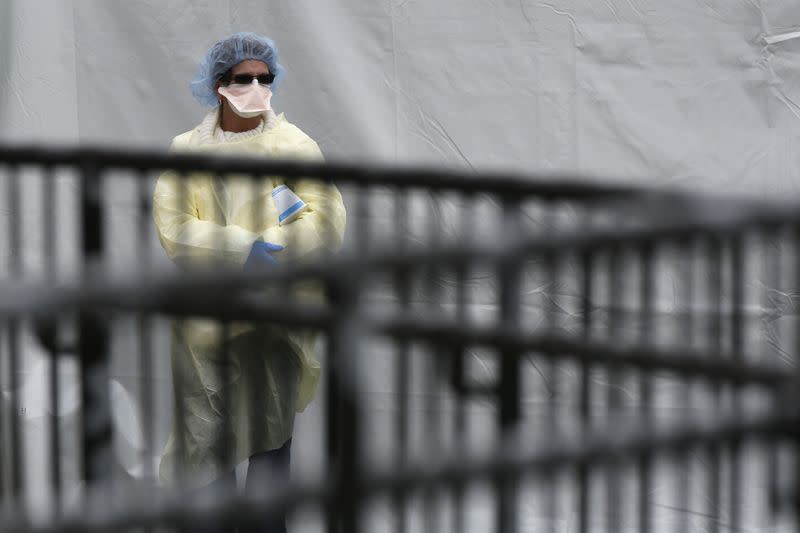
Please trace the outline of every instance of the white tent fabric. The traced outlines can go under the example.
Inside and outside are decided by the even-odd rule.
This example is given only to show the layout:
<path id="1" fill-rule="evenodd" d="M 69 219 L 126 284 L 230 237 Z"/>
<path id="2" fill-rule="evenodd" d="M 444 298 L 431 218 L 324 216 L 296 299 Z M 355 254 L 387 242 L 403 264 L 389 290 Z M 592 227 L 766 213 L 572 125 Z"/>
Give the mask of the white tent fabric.
<path id="1" fill-rule="evenodd" d="M 757 198 L 786 199 L 800 190 L 800 156 L 795 144 L 800 136 L 800 38 L 791 37 L 800 24 L 800 13 L 790 0 L 603 0 L 455 0 L 417 1 L 300 0 L 193 2 L 185 0 L 110 2 L 102 0 L 10 0 L 0 3 L 0 142 L 95 144 L 166 148 L 172 136 L 198 124 L 205 112 L 191 97 L 187 86 L 201 57 L 216 40 L 246 29 L 271 36 L 278 44 L 287 76 L 272 105 L 317 140 L 328 159 L 352 159 L 399 164 L 424 163 L 480 171 L 565 172 L 641 185 L 674 186 L 693 191 L 735 193 Z M 132 325 L 121 324 L 114 356 L 114 414 L 137 423 L 119 428 L 118 456 L 131 476 L 144 471 L 137 456 L 146 422 L 136 418 L 137 367 L 124 353 L 134 348 Z M 135 263 L 140 251 L 125 230 L 136 217 L 134 190 L 123 184 L 106 190 L 110 214 L 109 261 L 120 269 Z M 3 265 L 20 256 L 26 272 L 41 275 L 44 258 L 37 202 L 14 205 L 0 196 L 0 226 L 7 227 L 11 216 L 28 221 L 21 250 L 0 249 Z M 46 374 L 40 357 L 24 362 L 24 401 L 43 405 L 25 405 L 30 441 L 43 442 Z M 300 474 L 317 471 L 323 460 L 318 436 L 323 408 L 319 401 L 299 420 L 293 465 Z M 371 383 L 370 419 L 386 424 L 392 410 L 390 359 L 375 358 L 375 373 L 384 377 Z M 157 363 L 157 440 L 161 445 L 168 424 L 169 368 L 166 356 Z M 74 266 L 74 221 L 58 244 L 63 264 Z M 456 201 L 437 204 L 440 227 L 452 229 Z M 530 370 L 531 402 L 546 396 L 538 371 Z M 567 510 L 554 521 L 561 532 L 575 526 L 573 510 Z M 62 202 L 74 202 L 74 189 L 68 176 L 61 178 Z M 392 436 L 386 427 L 377 432 L 378 452 L 390 449 Z M 525 523 L 532 532 L 546 519 L 533 507 Z M 489 410 L 476 408 L 474 428 L 488 427 Z M 74 370 L 64 369 L 64 393 L 68 407 Z M 168 353 L 166 335 L 156 335 L 155 352 Z M 421 429 L 412 437 L 424 453 L 427 438 Z M 478 234 L 490 239 L 497 226 L 478 227 Z M 388 228 L 392 219 L 376 215 L 375 225 Z M 43 483 L 47 473 L 31 467 L 32 476 Z M 376 195 L 374 202 L 388 202 L 388 195 Z M 541 297 L 531 281 L 531 298 Z M 158 257 L 155 233 L 150 246 Z M 65 426 L 75 423 L 65 411 Z M 414 221 L 421 233 L 425 220 Z"/>
<path id="2" fill-rule="evenodd" d="M 2 7 L 3 42 L 0 66 L 0 138 L 7 140 L 119 143 L 163 147 L 175 133 L 194 127 L 203 115 L 186 90 L 198 60 L 214 40 L 244 28 L 270 35 L 278 42 L 289 75 L 275 100 L 276 107 L 318 140 L 328 157 L 358 157 L 399 163 L 424 161 L 485 169 L 500 166 L 527 170 L 575 170 L 661 184 L 697 185 L 776 195 L 791 191 L 799 168 L 792 146 L 800 114 L 797 64 L 800 38 L 769 45 L 764 39 L 800 22 L 791 2 L 758 0 L 726 2 L 611 0 L 603 2 L 557 1 L 364 2 L 323 0 L 261 2 L 233 1 L 200 4 L 175 0 L 115 4 L 94 0 L 75 2 L 38 0 L 5 2 Z"/>

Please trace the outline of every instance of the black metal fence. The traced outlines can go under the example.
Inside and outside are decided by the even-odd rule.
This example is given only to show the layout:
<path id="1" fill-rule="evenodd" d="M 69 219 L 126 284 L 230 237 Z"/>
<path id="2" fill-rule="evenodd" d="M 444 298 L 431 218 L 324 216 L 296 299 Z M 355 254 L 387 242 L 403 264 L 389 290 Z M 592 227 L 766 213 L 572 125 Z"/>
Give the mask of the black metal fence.
<path id="1" fill-rule="evenodd" d="M 112 151 L 0 148 L 0 177 L 5 188 L 4 280 L 0 286 L 3 349 L 0 353 L 0 531 L 105 531 L 235 526 L 289 511 L 291 531 L 778 531 L 796 531 L 797 354 L 796 290 L 800 285 L 800 210 L 792 206 L 589 183 L 564 176 L 463 175 L 457 172 Z M 158 454 L 155 423 L 166 400 L 153 389 L 154 369 L 170 357 L 160 323 L 201 317 L 216 320 L 226 328 L 245 322 L 316 330 L 323 336 L 323 381 L 316 400 L 325 413 L 315 433 L 325 461 L 317 475 L 265 488 L 263 495 L 220 493 L 207 500 L 157 481 L 151 458 Z M 260 275 L 224 271 L 175 274 L 160 268 L 150 214 L 153 173 L 161 169 L 226 176 L 282 176 L 290 181 L 309 176 L 341 187 L 349 210 L 345 250 L 313 261 L 287 261 Z M 128 421 L 120 420 L 110 388 L 115 350 L 136 376 L 134 411 L 142 429 L 137 474 L 121 466 L 116 442 Z M 43 393 L 31 399 L 22 383 L 37 352 L 42 355 Z M 64 376 L 74 369 L 76 426 L 64 428 Z M 290 288 L 309 280 L 324 286 L 326 298 L 313 302 L 295 299 Z M 31 429 L 28 402 L 43 413 L 34 422 L 48 427 Z"/>

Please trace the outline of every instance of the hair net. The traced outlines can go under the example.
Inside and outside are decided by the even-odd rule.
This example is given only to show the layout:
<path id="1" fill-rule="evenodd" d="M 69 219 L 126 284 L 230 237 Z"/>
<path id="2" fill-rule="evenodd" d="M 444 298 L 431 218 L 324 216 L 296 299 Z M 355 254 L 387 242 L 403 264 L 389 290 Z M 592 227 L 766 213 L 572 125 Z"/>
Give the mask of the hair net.
<path id="1" fill-rule="evenodd" d="M 284 69 L 278 62 L 278 53 L 274 42 L 270 39 L 251 32 L 238 32 L 216 43 L 208 52 L 199 66 L 195 77 L 191 84 L 192 95 L 202 104 L 211 107 L 218 105 L 218 98 L 214 89 L 215 83 L 232 67 L 245 60 L 258 60 L 267 64 L 271 73 L 275 75 L 271 88 L 274 93 L 285 73 Z"/>

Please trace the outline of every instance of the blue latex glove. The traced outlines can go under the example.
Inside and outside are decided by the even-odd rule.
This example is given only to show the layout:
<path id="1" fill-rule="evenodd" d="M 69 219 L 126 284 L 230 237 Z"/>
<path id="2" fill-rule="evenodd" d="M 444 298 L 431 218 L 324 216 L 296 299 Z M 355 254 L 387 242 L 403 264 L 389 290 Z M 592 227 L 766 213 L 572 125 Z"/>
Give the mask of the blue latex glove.
<path id="1" fill-rule="evenodd" d="M 255 241 L 243 267 L 244 272 L 253 272 L 268 267 L 276 265 L 278 261 L 271 253 L 283 250 L 283 246 L 267 242 L 259 241 Z"/>

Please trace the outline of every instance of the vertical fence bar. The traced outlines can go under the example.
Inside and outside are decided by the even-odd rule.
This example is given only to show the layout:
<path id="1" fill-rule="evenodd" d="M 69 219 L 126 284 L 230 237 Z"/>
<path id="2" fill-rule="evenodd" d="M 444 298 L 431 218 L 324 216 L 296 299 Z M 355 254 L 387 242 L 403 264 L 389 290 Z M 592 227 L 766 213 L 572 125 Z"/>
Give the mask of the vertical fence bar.
<path id="1" fill-rule="evenodd" d="M 329 502 L 327 525 L 329 533 L 361 533 L 360 511 L 364 495 L 361 486 L 361 469 L 360 465 L 361 449 L 361 413 L 358 408 L 358 394 L 355 364 L 357 360 L 357 339 L 359 335 L 357 309 L 359 296 L 357 290 L 358 281 L 344 277 L 333 282 L 328 281 L 328 291 L 333 307 L 337 309 L 337 319 L 329 330 L 328 439 L 328 447 L 331 460 L 333 478 L 337 488 L 335 497 Z"/>
<path id="2" fill-rule="evenodd" d="M 233 394 L 231 380 L 231 368 L 234 363 L 232 359 L 234 356 L 231 350 L 231 324 L 226 320 L 220 324 L 219 362 L 221 360 L 221 386 L 223 389 L 222 399 L 223 403 L 222 411 L 224 415 L 222 418 L 222 428 L 223 442 L 221 443 L 222 451 L 223 464 L 227 466 L 232 464 L 233 452 L 233 447 L 235 444 L 235 438 L 233 435 L 232 413 L 233 407 Z"/>
<path id="3" fill-rule="evenodd" d="M 744 297 L 745 262 L 744 251 L 744 234 L 734 236 L 731 241 L 732 287 L 732 305 L 731 348 L 732 356 L 735 363 L 744 363 L 745 306 Z M 730 529 L 737 532 L 740 528 L 741 510 L 741 497 L 740 493 L 741 481 L 742 441 L 737 437 L 733 437 L 730 441 L 729 446 L 730 476 L 729 485 Z M 733 381 L 732 385 L 734 417 L 742 414 L 743 406 L 741 395 L 743 391 L 742 383 Z"/>
<path id="4" fill-rule="evenodd" d="M 291 223 L 282 226 L 285 234 L 287 235 L 286 240 L 286 250 L 285 257 L 287 257 L 289 262 L 291 262 L 297 259 L 299 255 L 297 250 L 298 246 L 298 234 L 296 230 L 296 226 Z M 298 182 L 295 178 L 288 178 L 286 181 L 286 185 L 293 191 L 297 191 Z M 285 284 L 281 287 L 285 289 L 285 293 L 289 298 L 286 299 L 288 302 L 291 297 L 291 289 L 290 284 Z"/>
<path id="5" fill-rule="evenodd" d="M 371 237 L 371 232 L 369 226 L 369 200 L 367 195 L 371 190 L 365 186 L 359 186 L 356 190 L 356 194 L 354 212 L 356 223 L 354 226 L 354 235 L 356 252 L 363 255 L 369 253 L 369 241 Z"/>
<path id="6" fill-rule="evenodd" d="M 231 325 L 229 321 L 216 319 L 216 326 L 218 345 L 216 346 L 217 364 L 215 369 L 216 377 L 219 381 L 221 390 L 219 395 L 221 418 L 221 432 L 217 460 L 221 462 L 223 468 L 232 470 L 222 470 L 219 477 L 213 484 L 219 497 L 231 497 L 236 490 L 235 473 L 233 462 L 233 449 L 236 439 L 233 433 L 232 413 L 233 405 L 233 389 L 231 381 L 231 367 L 233 363 L 232 358 L 236 356 L 231 352 Z M 231 181 L 238 178 L 225 174 L 218 174 L 214 176 L 215 186 L 223 198 L 227 198 L 231 185 Z M 228 250 L 227 233 L 221 231 L 214 234 L 215 238 L 211 245 L 213 250 Z M 234 532 L 238 524 L 227 523 L 224 517 L 215 527 L 224 532 Z M 222 207 L 225 226 L 233 223 L 230 219 L 232 206 L 223 202 Z M 249 515 L 243 517 L 249 520 Z"/>
<path id="7" fill-rule="evenodd" d="M 443 374 L 444 355 L 441 344 L 435 343 L 428 343 L 430 351 L 428 360 L 424 362 L 425 368 L 423 379 L 425 388 L 423 392 L 424 404 L 423 413 L 424 419 L 423 426 L 428 439 L 428 452 L 434 457 L 440 457 L 442 452 L 439 439 L 441 402 L 438 395 L 440 391 L 440 378 Z M 432 316 L 444 315 L 441 303 L 441 291 L 438 281 L 441 271 L 438 265 L 432 263 L 427 272 L 427 279 L 425 285 L 425 293 L 428 300 L 427 311 Z M 441 530 L 438 525 L 439 517 L 437 504 L 437 492 L 434 486 L 428 486 L 422 492 L 425 521 L 425 529 L 433 533 L 437 533 Z M 429 249 L 434 250 L 438 249 L 442 243 L 437 216 L 439 207 L 436 192 L 431 192 L 431 201 L 433 206 L 428 221 Z"/>
<path id="8" fill-rule="evenodd" d="M 0 507 L 3 507 L 10 498 L 11 492 L 8 487 L 7 474 L 7 464 L 10 446 L 7 440 L 9 436 L 6 424 L 8 421 L 6 406 L 0 402 Z M 0 168 L 0 177 L 3 177 L 5 182 L 6 203 L 5 207 L 7 212 L 11 213 L 11 197 L 9 196 L 10 186 L 10 180 L 14 178 L 8 166 L 5 165 Z M 2 348 L 0 348 L 0 390 L 2 390 L 5 383 L 5 377 L 7 370 Z M 7 331 L 5 320 L 0 325 L 0 340 L 6 339 Z M 7 235 L 8 240 L 11 241 L 11 236 Z M 14 413 L 10 412 L 12 418 Z"/>
<path id="9" fill-rule="evenodd" d="M 459 346 L 454 350 L 451 362 L 451 382 L 455 390 L 455 445 L 458 452 L 463 452 L 467 447 L 466 440 L 468 434 L 466 408 L 467 397 L 465 393 L 465 347 Z M 459 263 L 456 267 L 456 283 L 457 287 L 456 304 L 456 321 L 459 326 L 466 326 L 469 320 L 468 306 L 470 301 L 467 295 L 467 278 L 469 271 L 469 265 L 467 261 Z M 453 533 L 463 533 L 467 530 L 464 518 L 464 506 L 465 484 L 455 483 L 453 490 Z M 460 214 L 459 228 L 463 231 L 461 238 L 461 244 L 468 247 L 472 242 L 472 228 L 474 198 L 467 194 L 463 199 L 463 208 Z"/>
<path id="10" fill-rule="evenodd" d="M 505 255 L 498 268 L 500 283 L 500 326 L 506 331 L 519 332 L 522 262 L 523 257 L 509 254 L 521 233 L 520 222 L 520 205 L 518 197 L 503 196 L 502 201 L 503 215 L 502 219 L 503 229 L 507 237 Z M 499 421 L 501 439 L 508 437 L 521 419 L 521 404 L 520 353 L 515 349 L 501 349 L 500 374 L 500 398 Z M 518 479 L 503 475 L 498 481 L 498 500 L 497 531 L 501 533 L 516 533 L 518 529 Z"/>
<path id="11" fill-rule="evenodd" d="M 186 407 L 183 397 L 182 392 L 178 386 L 177 379 L 173 377 L 172 392 L 174 411 L 173 415 L 174 419 L 174 429 L 178 461 L 177 459 L 175 466 L 175 475 L 177 487 L 182 490 L 186 487 L 187 480 L 186 455 Z M 173 350 L 176 343 L 183 342 L 187 326 L 187 319 L 181 318 L 174 319 L 171 330 Z"/>
<path id="12" fill-rule="evenodd" d="M 15 318 L 10 318 L 7 323 L 10 383 L 10 391 L 9 402 L 11 414 L 10 420 L 11 424 L 11 478 L 12 495 L 16 498 L 22 499 L 24 487 L 24 469 L 26 458 L 23 439 L 22 421 L 23 409 L 20 405 L 19 398 L 20 349 L 19 320 Z"/>
<path id="13" fill-rule="evenodd" d="M 545 326 L 547 335 L 556 335 L 558 323 L 556 318 L 558 293 L 557 288 L 559 279 L 558 272 L 560 257 L 554 252 L 548 252 L 544 258 L 544 267 L 546 275 L 545 294 Z M 545 383 L 547 409 L 546 430 L 549 435 L 558 436 L 558 426 L 556 416 L 556 403 L 558 387 L 557 366 L 556 354 L 549 352 L 544 354 L 546 358 L 544 371 L 542 377 Z M 547 517 L 547 533 L 555 533 L 558 510 L 559 479 L 555 470 L 546 470 L 543 478 L 546 489 L 544 506 Z M 545 202 L 544 229 L 549 236 L 557 235 L 557 219 L 552 199 Z"/>
<path id="14" fill-rule="evenodd" d="M 409 340 L 403 338 L 398 341 L 395 356 L 395 385 L 399 410 L 395 423 L 395 432 L 397 436 L 395 454 L 395 467 L 401 470 L 408 460 L 409 430 L 409 414 L 410 350 Z M 394 503 L 395 533 L 405 533 L 407 529 L 406 514 L 406 506 L 407 498 L 405 492 L 401 489 L 394 494 Z M 395 282 L 400 295 L 401 310 L 407 311 L 409 307 L 411 279 L 408 272 L 397 272 Z"/>
<path id="15" fill-rule="evenodd" d="M 343 491 L 353 489 L 355 460 L 353 454 L 358 445 L 352 440 L 358 437 L 356 430 L 358 421 L 353 420 L 350 412 L 355 406 L 348 403 L 356 391 L 346 389 L 356 383 L 347 380 L 347 359 L 353 356 L 343 348 L 347 341 L 345 331 L 353 317 L 344 317 L 329 330 L 327 363 L 328 375 L 326 402 L 327 447 L 331 473 L 336 484 L 342 488 L 335 499 L 329 503 L 327 518 L 327 532 L 332 533 L 340 533 L 348 531 L 348 526 L 355 526 L 356 505 L 353 494 Z M 367 230 L 364 223 L 367 211 L 363 186 L 355 189 L 354 230 L 355 252 L 364 254 L 367 250 Z M 350 293 L 353 289 L 344 279 L 333 283 L 328 280 L 328 292 L 330 304 L 342 315 L 355 313 L 353 297 Z"/>
<path id="16" fill-rule="evenodd" d="M 58 516 L 61 511 L 61 462 L 60 458 L 61 440 L 59 423 L 60 395 L 60 383 L 58 371 L 60 346 L 49 342 L 47 348 L 49 360 L 48 384 L 50 401 L 49 406 L 50 412 L 49 423 L 50 469 L 52 489 L 52 507 L 54 515 Z M 44 220 L 43 249 L 43 256 L 47 258 L 45 276 L 49 283 L 54 285 L 57 281 L 57 249 L 56 245 L 58 233 L 57 216 L 58 203 L 55 198 L 56 192 L 55 188 L 56 183 L 52 168 L 48 168 L 43 176 L 43 216 Z M 46 318 L 53 328 L 53 341 L 57 343 L 60 324 L 60 318 L 56 316 Z"/>
<path id="17" fill-rule="evenodd" d="M 222 388 L 221 400 L 222 424 L 220 449 L 222 463 L 225 468 L 231 470 L 223 470 L 216 486 L 219 492 L 218 496 L 229 498 L 233 496 L 237 488 L 235 480 L 234 449 L 236 445 L 236 438 L 232 420 L 234 407 L 233 402 L 233 388 L 231 380 L 234 354 L 231 349 L 232 336 L 231 331 L 231 325 L 229 321 L 225 320 L 219 323 L 219 337 L 218 356 L 221 388 Z M 216 525 L 220 531 L 227 533 L 234 533 L 239 523 L 227 523 L 224 517 L 221 523 Z M 247 513 L 241 518 L 247 520 L 251 519 Z"/>
<path id="18" fill-rule="evenodd" d="M 336 340 L 330 330 L 327 341 L 327 350 L 326 363 L 327 369 L 326 404 L 326 445 L 329 467 L 329 475 L 337 484 L 342 483 L 342 467 L 340 463 L 341 449 L 341 430 L 342 410 L 340 405 L 341 397 L 341 386 L 334 359 L 337 355 L 335 344 Z M 340 502 L 338 498 L 334 498 L 328 503 L 326 515 L 326 533 L 342 533 L 340 529 Z M 329 288 L 329 298 L 333 301 L 333 296 Z"/>
<path id="19" fill-rule="evenodd" d="M 710 350 L 717 358 L 721 352 L 722 328 L 722 289 L 723 285 L 722 274 L 723 250 L 720 238 L 716 236 L 710 236 L 708 246 L 708 260 L 710 268 L 710 299 L 711 303 Z M 720 527 L 720 506 L 721 474 L 720 447 L 715 444 L 710 444 L 707 448 L 709 467 L 708 483 L 709 503 L 708 517 L 709 533 L 719 533 Z M 715 416 L 720 416 L 720 405 L 721 387 L 719 381 L 713 381 L 711 385 L 712 389 L 713 403 L 711 409 Z"/>
<path id="20" fill-rule="evenodd" d="M 693 249 L 691 239 L 677 243 L 682 270 L 681 276 L 682 280 L 680 297 L 682 301 L 678 311 L 684 313 L 680 323 L 681 336 L 677 342 L 682 343 L 682 339 L 686 340 L 685 348 L 691 349 L 694 336 L 693 303 L 694 288 L 693 277 Z M 675 485 L 677 491 L 676 498 L 677 505 L 680 516 L 675 522 L 676 526 L 676 533 L 682 533 L 688 530 L 689 526 L 690 496 L 690 480 L 691 476 L 690 463 L 690 449 L 683 448 L 676 451 L 677 473 L 678 479 Z M 691 378 L 678 375 L 675 379 L 681 381 L 677 384 L 678 392 L 678 407 L 690 415 L 692 406 L 692 395 Z"/>
<path id="21" fill-rule="evenodd" d="M 642 246 L 639 251 L 639 258 L 641 265 L 640 303 L 642 318 L 639 342 L 641 346 L 645 346 L 652 341 L 653 332 L 653 310 L 655 285 L 653 275 L 655 250 L 651 242 Z M 652 458 L 649 453 L 645 452 L 638 457 L 637 463 L 638 477 L 640 482 L 638 496 L 638 526 L 640 533 L 650 533 L 652 526 L 649 497 L 652 484 Z M 642 427 L 651 427 L 653 415 L 652 408 L 652 384 L 651 377 L 646 370 L 639 370 L 641 398 L 639 416 Z"/>
<path id="22" fill-rule="evenodd" d="M 395 383 L 396 395 L 399 408 L 395 426 L 396 436 L 395 465 L 398 470 L 402 469 L 408 460 L 409 430 L 409 415 L 408 411 L 410 372 L 410 348 L 409 341 L 404 338 L 398 341 L 395 356 Z M 404 250 L 408 232 L 409 200 L 407 189 L 398 189 L 395 194 L 395 202 L 394 209 L 396 221 L 396 229 L 395 242 L 399 250 Z M 395 272 L 395 283 L 398 294 L 399 312 L 404 314 L 409 312 L 411 295 L 411 273 L 404 269 Z M 395 521 L 394 528 L 395 533 L 405 533 L 407 529 L 406 510 L 407 498 L 403 490 L 398 490 L 393 496 L 394 517 Z"/>
<path id="23" fill-rule="evenodd" d="M 761 320 L 770 320 L 770 316 L 776 311 L 778 304 L 770 295 L 770 288 L 778 289 L 782 284 L 782 267 L 781 262 L 785 256 L 782 252 L 786 250 L 789 239 L 780 226 L 764 228 L 761 238 L 762 246 L 766 249 L 763 258 L 762 268 L 767 277 L 766 288 L 762 293 L 761 302 L 765 312 Z M 781 478 L 778 459 L 779 455 L 780 439 L 774 438 L 765 441 L 766 457 L 766 485 L 769 491 L 768 501 L 771 512 L 771 527 L 778 527 L 776 518 L 781 504 L 780 500 L 781 496 L 777 481 Z M 781 398 L 785 391 L 783 387 L 776 387 L 768 400 L 769 409 L 779 413 L 782 409 Z M 777 340 L 781 338 L 781 327 L 776 319 L 774 335 Z M 775 237 L 776 247 L 771 247 L 769 241 L 770 237 Z"/>
<path id="24" fill-rule="evenodd" d="M 0 403 L 0 509 L 11 499 L 11 492 L 8 486 L 9 484 L 6 478 L 7 466 L 9 451 L 10 447 L 7 442 L 8 436 L 6 425 L 7 418 L 6 413 L 6 405 Z M 0 390 L 5 384 L 6 366 L 5 361 L 5 357 L 1 356 L 4 350 L 0 349 Z M 0 326 L 0 338 L 5 338 L 7 333 L 5 320 Z"/>
<path id="25" fill-rule="evenodd" d="M 557 370 L 555 354 L 547 352 L 547 357 L 544 376 L 547 398 L 547 415 L 546 426 L 548 434 L 558 436 L 558 426 L 556 418 Z M 544 474 L 544 482 L 546 489 L 544 506 L 548 524 L 547 529 L 548 533 L 556 533 L 556 523 L 558 512 L 559 479 L 557 470 L 547 470 Z M 549 253 L 545 260 L 548 274 L 548 290 L 546 326 L 549 335 L 555 335 L 556 331 L 555 316 L 555 300 L 556 296 L 554 288 L 557 282 L 556 267 L 556 257 Z M 549 389 L 548 380 L 553 388 Z"/>
<path id="26" fill-rule="evenodd" d="M 596 261 L 594 254 L 587 251 L 581 254 L 582 294 L 583 298 L 582 313 L 582 329 L 584 341 L 590 342 L 592 334 L 593 290 L 593 272 Z M 590 492 L 591 470 L 587 463 L 582 463 L 578 468 L 577 474 L 578 482 L 578 533 L 589 533 L 589 515 L 591 507 L 591 496 Z M 581 361 L 579 399 L 579 417 L 581 424 L 581 431 L 588 432 L 591 422 L 591 365 L 585 361 Z"/>
<path id="27" fill-rule="evenodd" d="M 143 439 L 140 457 L 143 467 L 144 479 L 149 482 L 153 482 L 155 477 L 150 469 L 152 462 L 152 455 L 155 448 L 155 430 L 153 390 L 152 335 L 151 337 L 152 322 L 148 316 L 140 313 L 137 318 L 139 358 L 139 372 L 141 376 L 140 399 L 140 408 L 142 415 L 142 423 Z M 140 252 L 140 277 L 145 281 L 149 276 L 151 261 L 150 238 L 151 234 L 149 222 L 150 218 L 149 184 L 146 173 L 140 172 L 133 177 L 136 181 L 138 204 L 138 243 L 136 253 Z"/>
<path id="28" fill-rule="evenodd" d="M 83 451 L 83 475 L 88 485 L 108 480 L 111 473 L 111 441 L 112 437 L 109 386 L 109 348 L 108 327 L 102 314 L 93 310 L 82 310 L 79 319 L 79 348 L 83 414 L 82 421 Z M 82 165 L 81 195 L 82 215 L 82 245 L 85 263 L 84 282 L 88 282 L 93 271 L 99 266 L 103 256 L 103 214 L 101 198 L 101 171 L 94 160 L 87 158 Z"/>
<path id="29" fill-rule="evenodd" d="M 20 324 L 18 318 L 11 318 L 7 323 L 10 385 L 10 395 L 9 399 L 11 428 L 10 433 L 11 455 L 11 494 L 22 501 L 24 488 L 24 469 L 26 462 L 26 457 L 22 424 L 23 407 L 19 401 L 19 377 L 21 363 Z M 22 200 L 20 185 L 20 167 L 15 167 L 16 172 L 12 173 L 8 182 L 7 197 L 11 205 L 9 211 L 11 215 L 10 242 L 10 279 L 20 279 L 23 275 L 21 212 Z M 23 506 L 21 511 L 25 512 L 27 508 Z"/>
<path id="30" fill-rule="evenodd" d="M 614 247 L 608 250 L 609 257 L 609 341 L 617 345 L 620 341 L 620 318 L 623 308 L 621 281 L 622 259 L 623 249 Z M 622 503 L 620 462 L 610 461 L 606 465 L 606 486 L 607 530 L 611 532 L 619 531 L 622 523 L 621 510 Z M 613 363 L 607 367 L 609 385 L 607 391 L 607 420 L 610 427 L 614 427 L 621 419 L 623 414 L 622 403 L 623 371 L 619 366 Z"/>
<path id="31" fill-rule="evenodd" d="M 172 390 L 174 410 L 174 429 L 177 452 L 176 470 L 175 474 L 177 487 L 181 490 L 185 489 L 187 484 L 187 467 L 186 463 L 187 451 L 187 438 L 186 431 L 187 405 L 177 378 L 173 376 Z M 171 348 L 173 352 L 179 344 L 188 342 L 187 336 L 191 319 L 181 316 L 174 319 L 171 325 Z M 178 181 L 178 189 L 180 197 L 179 205 L 186 205 L 187 197 L 189 193 L 190 178 L 186 174 L 176 173 L 173 178 Z"/>
<path id="32" fill-rule="evenodd" d="M 792 447 L 794 464 L 794 478 L 790 488 L 793 502 L 793 520 L 796 527 L 800 525 L 800 433 L 794 427 Z M 797 417 L 800 410 L 797 400 L 800 389 L 800 329 L 797 325 L 800 316 L 795 314 L 795 333 L 793 341 L 795 377 L 793 390 L 788 396 L 792 403 L 788 410 L 793 416 Z M 794 254 L 793 278 L 795 288 L 800 286 L 800 226 L 795 225 L 791 229 L 791 236 Z"/>

